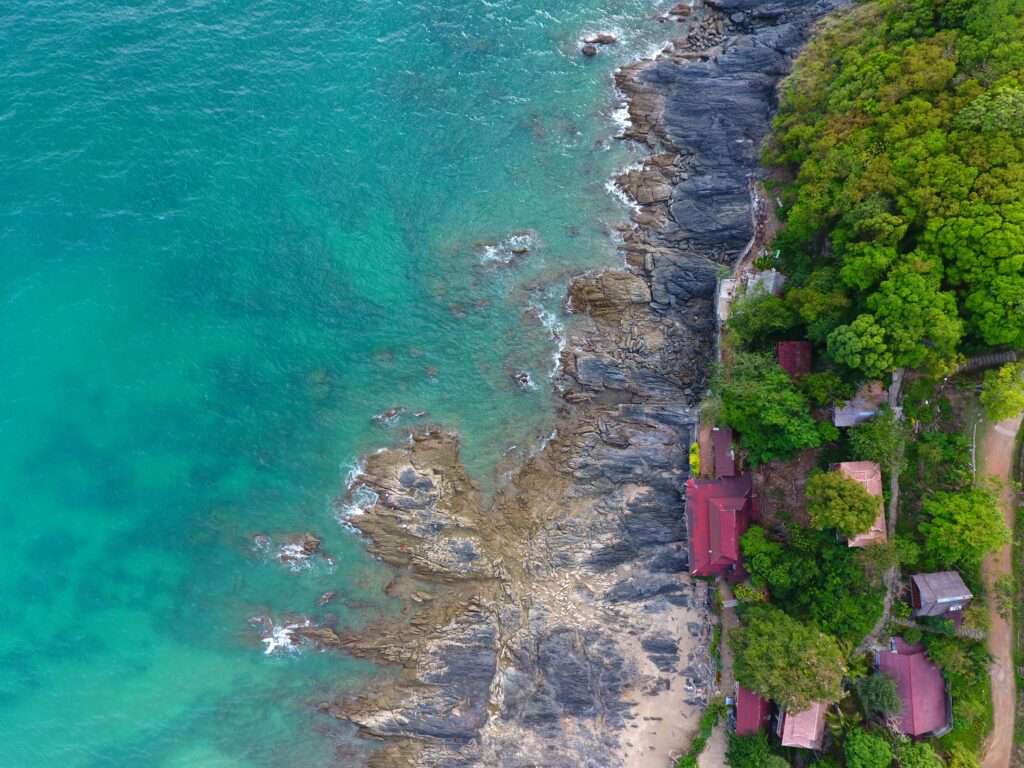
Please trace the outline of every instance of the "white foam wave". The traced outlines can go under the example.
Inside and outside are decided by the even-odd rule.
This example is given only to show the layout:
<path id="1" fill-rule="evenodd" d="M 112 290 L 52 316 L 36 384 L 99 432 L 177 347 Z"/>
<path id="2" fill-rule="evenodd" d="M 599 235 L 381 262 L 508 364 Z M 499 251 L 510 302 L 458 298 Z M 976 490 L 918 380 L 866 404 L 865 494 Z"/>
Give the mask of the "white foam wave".
<path id="1" fill-rule="evenodd" d="M 567 344 L 564 325 L 559 317 L 540 303 L 531 301 L 527 305 L 530 310 L 534 312 L 541 323 L 548 331 L 551 338 L 555 345 L 555 350 L 552 357 L 552 368 L 549 375 L 553 377 L 557 375 L 561 364 L 561 356 Z"/>
<path id="2" fill-rule="evenodd" d="M 294 633 L 297 628 L 310 626 L 311 622 L 307 620 L 303 622 L 278 625 L 273 625 L 269 633 L 265 634 L 261 639 L 266 646 L 264 650 L 264 655 L 269 655 L 286 652 L 294 652 L 298 650 L 300 638 Z"/>
<path id="3" fill-rule="evenodd" d="M 535 249 L 538 241 L 537 233 L 532 231 L 514 233 L 495 243 L 484 244 L 477 247 L 481 264 L 495 263 L 510 264 Z"/>

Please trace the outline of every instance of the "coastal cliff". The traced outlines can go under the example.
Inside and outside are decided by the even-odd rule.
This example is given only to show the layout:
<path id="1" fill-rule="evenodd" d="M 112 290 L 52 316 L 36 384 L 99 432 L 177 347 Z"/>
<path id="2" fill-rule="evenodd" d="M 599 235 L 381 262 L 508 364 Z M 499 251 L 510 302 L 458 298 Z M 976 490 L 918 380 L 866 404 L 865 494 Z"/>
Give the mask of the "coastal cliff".
<path id="1" fill-rule="evenodd" d="M 753 235 L 750 186 L 759 174 L 759 149 L 769 129 L 777 81 L 786 74 L 814 21 L 839 2 L 713 0 L 691 14 L 688 32 L 655 60 L 638 62 L 618 71 L 615 82 L 627 99 L 631 123 L 625 137 L 647 144 L 652 152 L 641 168 L 623 173 L 617 183 L 640 204 L 622 244 L 626 268 L 577 278 L 570 287 L 566 306 L 581 318 L 563 353 L 556 387 L 563 402 L 554 436 L 486 502 L 460 462 L 457 437 L 434 427 L 415 434 L 408 445 L 368 456 L 350 492 L 377 500 L 349 521 L 367 537 L 371 551 L 397 569 L 393 592 L 410 600 L 403 619 L 323 641 L 396 669 L 369 689 L 330 704 L 336 716 L 355 722 L 363 735 L 384 741 L 371 760 L 373 766 L 667 766 L 669 754 L 687 743 L 714 679 L 709 654 L 711 588 L 687 576 L 686 529 L 680 492 L 716 338 L 714 299 L 718 270 L 731 265 Z"/>

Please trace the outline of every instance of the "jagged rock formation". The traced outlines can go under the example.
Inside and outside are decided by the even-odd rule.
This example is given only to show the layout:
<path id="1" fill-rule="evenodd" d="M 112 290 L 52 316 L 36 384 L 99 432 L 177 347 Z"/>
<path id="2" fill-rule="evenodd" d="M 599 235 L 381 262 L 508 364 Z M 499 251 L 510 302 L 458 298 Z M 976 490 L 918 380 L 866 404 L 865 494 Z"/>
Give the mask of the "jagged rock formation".
<path id="1" fill-rule="evenodd" d="M 813 21 L 839 2 L 711 0 L 688 17 L 691 31 L 654 62 L 641 62 L 621 70 L 616 81 L 630 102 L 630 138 L 649 144 L 653 153 L 641 169 L 625 173 L 619 183 L 642 204 L 622 245 L 628 268 L 578 278 L 569 289 L 568 307 L 582 317 L 564 352 L 558 389 L 565 403 L 555 436 L 486 504 L 459 461 L 457 437 L 435 429 L 417 433 L 410 445 L 370 456 L 358 483 L 377 494 L 377 504 L 351 521 L 369 538 L 372 550 L 418 584 L 433 583 L 428 596 L 421 591 L 403 621 L 339 638 L 348 651 L 395 667 L 396 672 L 373 688 L 333 704 L 336 715 L 355 722 L 363 734 L 385 741 L 372 760 L 374 766 L 544 766 L 574 768 L 655 765 L 665 761 L 663 710 L 693 731 L 709 682 L 709 587 L 686 576 L 686 534 L 680 491 L 696 421 L 694 407 L 705 385 L 716 336 L 713 302 L 718 270 L 732 263 L 752 235 L 749 184 L 758 174 L 758 150 L 768 130 L 776 82 L 787 72 Z M 685 728 L 672 736 L 682 747 Z"/>

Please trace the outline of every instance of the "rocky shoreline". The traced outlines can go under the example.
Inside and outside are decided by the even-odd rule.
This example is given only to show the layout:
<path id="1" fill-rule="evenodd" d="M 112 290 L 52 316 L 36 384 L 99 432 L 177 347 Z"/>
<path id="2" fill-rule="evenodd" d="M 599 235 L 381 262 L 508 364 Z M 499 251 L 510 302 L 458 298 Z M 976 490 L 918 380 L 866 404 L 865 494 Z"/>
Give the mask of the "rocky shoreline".
<path id="1" fill-rule="evenodd" d="M 369 455 L 353 490 L 376 494 L 376 503 L 348 521 L 368 538 L 371 551 L 398 570 L 392 588 L 409 602 L 402 620 L 346 636 L 326 635 L 318 640 L 396 669 L 372 688 L 327 705 L 337 717 L 354 722 L 362 735 L 384 742 L 369 761 L 372 766 L 479 766 L 622 767 L 669 765 L 670 752 L 687 744 L 714 681 L 709 653 L 711 589 L 687 576 L 686 529 L 680 492 L 697 423 L 696 408 L 715 353 L 714 298 L 718 273 L 732 264 L 753 235 L 750 186 L 760 173 L 759 148 L 767 133 L 778 80 L 787 73 L 814 20 L 838 5 L 840 0 L 708 0 L 687 18 L 689 32 L 653 61 L 637 62 L 618 71 L 615 82 L 627 99 L 631 123 L 625 137 L 649 145 L 652 156 L 617 181 L 640 204 L 622 244 L 626 268 L 578 277 L 570 286 L 567 305 L 582 320 L 563 352 L 557 388 L 563 403 L 554 437 L 487 504 L 460 462 L 456 435 L 426 427 L 405 446 Z"/>

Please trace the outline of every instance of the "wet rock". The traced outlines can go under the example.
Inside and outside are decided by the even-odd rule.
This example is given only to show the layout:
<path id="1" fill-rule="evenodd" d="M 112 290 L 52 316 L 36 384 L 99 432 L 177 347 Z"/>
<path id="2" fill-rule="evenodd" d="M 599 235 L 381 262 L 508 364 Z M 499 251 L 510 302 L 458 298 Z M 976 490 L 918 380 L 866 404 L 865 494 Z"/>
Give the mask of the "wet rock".
<path id="1" fill-rule="evenodd" d="M 598 51 L 597 47 L 591 44 L 584 44 L 581 48 L 581 53 L 586 57 L 591 57 L 596 56 Z"/>
<path id="2" fill-rule="evenodd" d="M 529 372 L 525 371 L 515 371 L 511 373 L 512 380 L 523 390 L 529 390 L 536 389 L 536 387 Z"/>
<path id="3" fill-rule="evenodd" d="M 586 44 L 593 45 L 607 45 L 617 43 L 617 39 L 613 34 L 601 32 L 599 33 L 590 33 L 582 37 L 581 41 Z"/>
<path id="4" fill-rule="evenodd" d="M 389 424 L 393 423 L 405 412 L 405 408 L 402 406 L 393 406 L 372 417 L 372 422 L 379 424 Z"/>
<path id="5" fill-rule="evenodd" d="M 318 598 L 317 603 L 318 606 L 323 606 L 334 601 L 338 596 L 338 591 L 329 591 L 324 593 Z"/>

